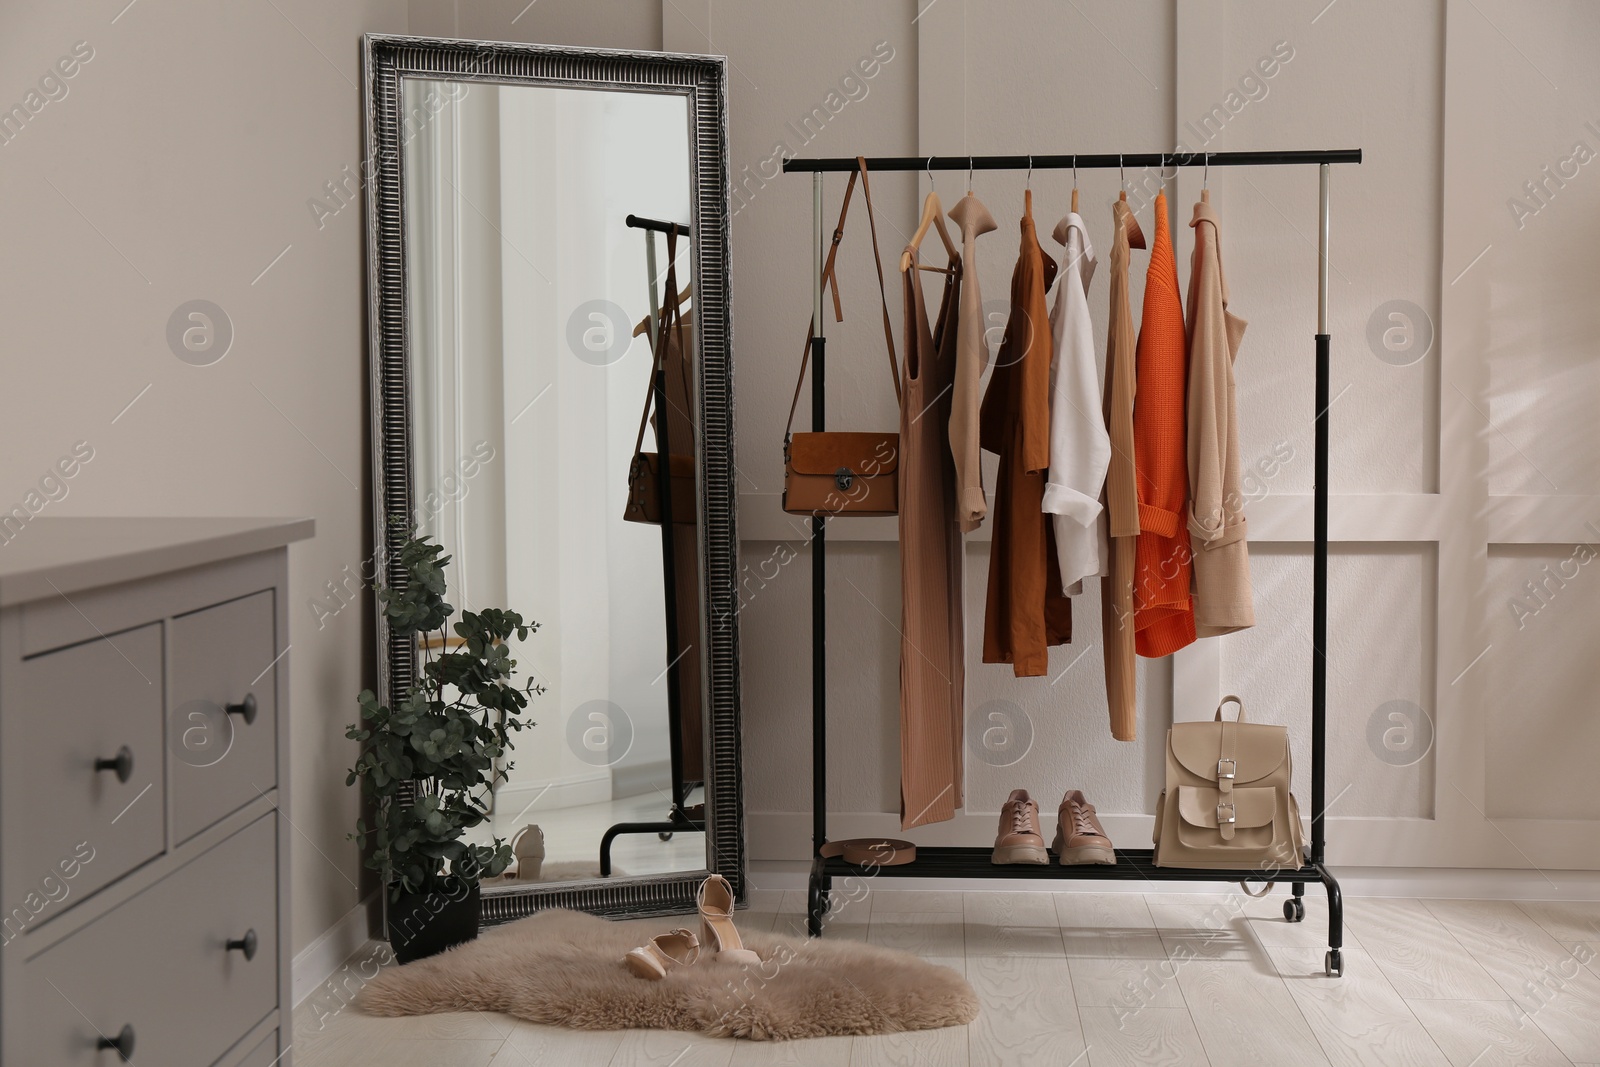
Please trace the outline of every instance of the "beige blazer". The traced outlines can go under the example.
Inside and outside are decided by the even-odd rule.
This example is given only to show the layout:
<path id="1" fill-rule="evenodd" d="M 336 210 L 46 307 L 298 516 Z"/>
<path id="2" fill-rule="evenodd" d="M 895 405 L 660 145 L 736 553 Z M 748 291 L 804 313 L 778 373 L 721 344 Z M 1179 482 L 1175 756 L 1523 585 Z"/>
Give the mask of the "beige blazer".
<path id="1" fill-rule="evenodd" d="M 988 365 L 989 357 L 975 251 L 977 236 L 996 230 L 997 224 L 986 207 L 969 192 L 948 213 L 961 229 L 963 274 L 960 298 L 956 356 L 949 421 L 949 437 L 955 471 L 957 521 L 962 532 L 971 532 L 980 527 L 987 513 L 987 500 L 982 478 L 979 419 L 982 395 L 982 376 Z"/>
<path id="2" fill-rule="evenodd" d="M 1247 322 L 1228 311 L 1228 295 L 1220 257 L 1217 217 L 1204 191 L 1190 224 L 1196 231 L 1187 304 L 1189 353 L 1187 458 L 1191 497 L 1188 524 L 1194 558 L 1192 571 L 1197 636 L 1219 636 L 1255 625 L 1240 474 L 1237 414 L 1233 365 Z"/>

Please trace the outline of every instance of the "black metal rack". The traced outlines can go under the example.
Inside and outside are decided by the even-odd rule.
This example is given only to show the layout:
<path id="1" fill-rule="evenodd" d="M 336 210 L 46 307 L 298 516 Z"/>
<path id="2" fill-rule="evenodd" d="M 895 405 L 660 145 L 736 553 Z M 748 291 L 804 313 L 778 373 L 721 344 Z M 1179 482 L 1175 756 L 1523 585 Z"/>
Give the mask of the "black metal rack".
<path id="1" fill-rule="evenodd" d="M 1168 881 L 1291 882 L 1293 896 L 1284 903 L 1285 919 L 1294 923 L 1304 918 L 1303 896 L 1307 882 L 1325 886 L 1329 904 L 1327 975 L 1342 976 L 1342 900 L 1338 883 L 1325 864 L 1326 746 L 1327 539 L 1330 375 L 1330 337 L 1327 326 L 1330 165 L 1361 163 L 1361 149 L 1320 151 L 1013 155 L 867 158 L 868 171 L 1109 169 L 1178 167 L 1314 165 L 1319 168 L 1318 303 L 1315 360 L 1314 554 L 1313 558 L 1311 840 L 1299 870 L 1202 870 L 1154 866 L 1151 849 L 1117 849 L 1116 865 L 993 866 L 989 849 L 978 847 L 919 847 L 914 862 L 895 866 L 860 865 L 820 855 L 827 841 L 826 684 L 826 518 L 812 518 L 813 860 L 809 882 L 808 931 L 820 937 L 834 877 L 1016 878 Z M 825 346 L 821 283 L 823 244 L 823 173 L 854 171 L 858 161 L 853 157 L 784 160 L 783 171 L 813 174 L 813 254 L 812 430 L 821 431 L 825 424 Z"/>
<path id="2" fill-rule="evenodd" d="M 703 781 L 685 779 L 682 734 L 682 703 L 679 672 L 683 651 L 678 630 L 678 610 L 674 522 L 670 474 L 666 381 L 664 359 L 652 382 L 655 410 L 660 413 L 655 429 L 656 445 L 660 460 L 657 469 L 657 491 L 661 509 L 660 518 L 665 618 L 667 692 L 671 799 L 665 820 L 629 821 L 611 825 L 602 836 L 599 851 L 599 873 L 603 878 L 612 875 L 612 846 L 617 836 L 655 833 L 663 841 L 668 841 L 678 832 L 705 832 L 706 826 L 703 806 L 691 807 L 687 801 Z M 690 226 L 628 214 L 624 225 L 647 231 L 648 272 L 650 279 L 650 338 L 654 341 L 660 309 L 656 290 L 655 232 L 689 235 Z"/>

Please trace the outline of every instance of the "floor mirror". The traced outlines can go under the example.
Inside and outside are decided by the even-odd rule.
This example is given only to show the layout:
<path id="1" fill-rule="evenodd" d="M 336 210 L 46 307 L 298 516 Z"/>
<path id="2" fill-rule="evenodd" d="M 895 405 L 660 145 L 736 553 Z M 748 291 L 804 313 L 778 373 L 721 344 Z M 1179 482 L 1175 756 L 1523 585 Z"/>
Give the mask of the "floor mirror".
<path id="1" fill-rule="evenodd" d="M 712 871 L 744 890 L 737 643 L 737 575 L 727 261 L 726 59 L 713 57 L 369 35 L 364 42 L 375 555 L 391 588 L 405 580 L 393 556 L 412 531 L 434 537 L 449 555 L 447 600 L 458 608 L 510 607 L 540 626 L 510 652 L 540 689 L 504 766 L 474 839 L 512 841 L 517 866 L 482 886 L 483 921 L 503 921 L 555 906 L 623 916 L 692 911 L 696 887 Z M 378 613 L 379 701 L 404 697 L 431 647 L 391 631 Z"/>

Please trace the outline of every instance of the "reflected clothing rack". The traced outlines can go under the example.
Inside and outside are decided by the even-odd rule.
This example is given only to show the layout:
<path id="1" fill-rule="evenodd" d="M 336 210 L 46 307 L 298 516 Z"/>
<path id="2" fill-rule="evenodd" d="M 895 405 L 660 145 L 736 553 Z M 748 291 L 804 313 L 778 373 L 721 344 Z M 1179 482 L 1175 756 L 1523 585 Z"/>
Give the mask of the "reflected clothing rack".
<path id="1" fill-rule="evenodd" d="M 705 832 L 704 806 L 688 806 L 688 800 L 694 789 L 704 784 L 704 745 L 695 746 L 697 779 L 688 777 L 683 692 L 685 650 L 681 648 L 676 533 L 670 473 L 669 413 L 667 352 L 662 352 L 651 387 L 656 415 L 654 433 L 659 460 L 657 468 L 662 556 L 662 578 L 665 612 L 666 675 L 671 793 L 669 810 L 665 820 L 623 822 L 611 825 L 602 836 L 599 853 L 599 873 L 603 878 L 612 874 L 611 848 L 617 836 L 655 833 L 663 842 L 671 839 L 676 832 Z M 662 301 L 657 288 L 659 281 L 655 233 L 691 234 L 689 225 L 629 215 L 625 219 L 626 227 L 644 230 L 649 299 L 649 338 L 653 346 L 657 337 Z M 703 726 L 703 715 L 692 716 L 694 728 Z M 695 693 L 703 692 L 697 681 Z"/>
<path id="2" fill-rule="evenodd" d="M 1328 949 L 1324 964 L 1329 977 L 1342 975 L 1342 898 L 1338 883 L 1326 866 L 1326 690 L 1330 348 L 1327 318 L 1330 166 L 1361 163 L 1361 149 L 1323 151 L 1127 153 L 902 157 L 868 157 L 867 171 L 1004 170 L 1100 169 L 1253 166 L 1317 166 L 1319 177 L 1317 330 L 1314 335 L 1315 433 L 1313 536 L 1311 838 L 1299 870 L 1225 870 L 1155 867 L 1152 849 L 1117 849 L 1116 865 L 993 865 L 987 847 L 919 847 L 914 862 L 892 866 L 861 865 L 822 855 L 827 838 L 826 518 L 812 517 L 812 759 L 813 857 L 808 891 L 808 933 L 821 936 L 834 877 L 1018 878 L 1292 883 L 1292 897 L 1284 902 L 1284 917 L 1293 923 L 1303 919 L 1305 884 L 1318 883 L 1326 888 L 1329 907 Z M 784 160 L 783 172 L 813 174 L 813 321 L 817 324 L 810 354 L 812 432 L 825 430 L 825 317 L 822 310 L 823 174 L 856 170 L 855 156 Z"/>

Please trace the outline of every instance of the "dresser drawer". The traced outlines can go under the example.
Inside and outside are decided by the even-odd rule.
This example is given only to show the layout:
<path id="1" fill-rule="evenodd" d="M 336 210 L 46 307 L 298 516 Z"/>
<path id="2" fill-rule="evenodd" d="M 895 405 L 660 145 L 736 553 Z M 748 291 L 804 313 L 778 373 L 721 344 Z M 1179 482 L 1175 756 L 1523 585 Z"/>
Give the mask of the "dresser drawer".
<path id="1" fill-rule="evenodd" d="M 277 780 L 275 746 L 277 729 L 275 608 L 273 591 L 268 590 L 174 618 L 169 625 L 169 746 L 172 757 L 170 779 L 175 843 L 179 844 L 273 788 Z"/>
<path id="2" fill-rule="evenodd" d="M 0 805 L 7 856 L 17 858 L 5 866 L 6 939 L 49 921 L 98 889 L 163 852 L 165 801 L 163 782 L 161 626 L 154 624 L 21 661 L 8 694 L 15 699 L 3 724 L 4 775 L 0 775 Z M 96 761 L 116 761 L 120 752 L 124 758 L 120 769 Z M 82 862 L 61 866 L 74 857 Z"/>
<path id="3" fill-rule="evenodd" d="M 234 1065 L 234 1067 L 284 1067 L 278 1048 L 279 1044 L 278 1033 L 275 1029 L 270 1034 Z"/>
<path id="4" fill-rule="evenodd" d="M 96 1047 L 103 1036 L 115 1038 L 128 1026 L 134 1038 L 132 1062 L 167 1067 L 209 1067 L 277 1007 L 276 814 L 263 817 L 114 910 L 23 965 L 15 995 L 27 1024 L 11 1031 L 20 1046 L 19 1064 L 107 1067 L 118 1060 Z M 255 934 L 255 958 L 225 947 L 230 940 L 244 940 L 251 929 Z"/>

